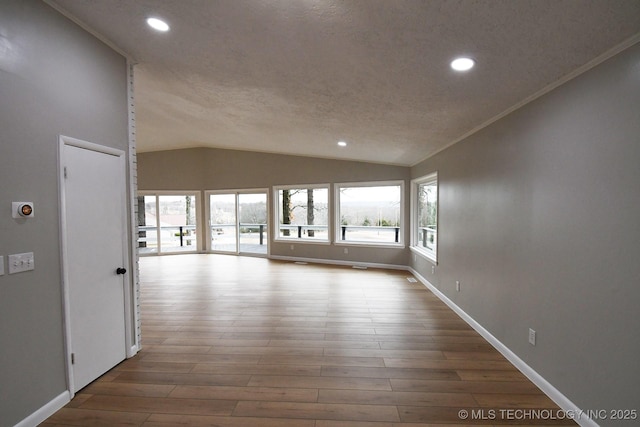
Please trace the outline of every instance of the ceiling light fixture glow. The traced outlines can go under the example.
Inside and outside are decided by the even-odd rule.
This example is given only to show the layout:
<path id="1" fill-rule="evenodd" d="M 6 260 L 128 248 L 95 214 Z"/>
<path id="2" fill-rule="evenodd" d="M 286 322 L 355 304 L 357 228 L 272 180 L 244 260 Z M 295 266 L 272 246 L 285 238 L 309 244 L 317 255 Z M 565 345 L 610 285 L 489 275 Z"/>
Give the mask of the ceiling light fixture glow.
<path id="1" fill-rule="evenodd" d="M 147 20 L 147 24 L 154 29 L 158 31 L 165 32 L 169 30 L 170 28 L 168 24 L 164 21 L 157 18 L 148 18 Z"/>
<path id="2" fill-rule="evenodd" d="M 467 71 L 474 67 L 475 63 L 473 59 L 466 57 L 455 58 L 451 63 L 451 68 L 457 71 Z"/>
<path id="3" fill-rule="evenodd" d="M 346 147 L 347 145 L 348 144 L 344 141 L 340 141 L 336 144 L 341 147 Z"/>

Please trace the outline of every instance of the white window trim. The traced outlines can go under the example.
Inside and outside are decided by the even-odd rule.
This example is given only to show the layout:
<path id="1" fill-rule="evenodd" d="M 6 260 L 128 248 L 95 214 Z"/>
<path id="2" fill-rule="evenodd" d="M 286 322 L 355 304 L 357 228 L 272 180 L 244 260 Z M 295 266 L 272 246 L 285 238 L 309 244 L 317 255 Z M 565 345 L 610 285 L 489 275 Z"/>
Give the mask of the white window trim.
<path id="1" fill-rule="evenodd" d="M 335 202 L 334 215 L 334 244 L 337 246 L 363 246 L 372 247 L 395 248 L 404 248 L 405 244 L 404 231 L 406 224 L 404 224 L 405 206 L 405 182 L 402 180 L 393 180 L 389 181 L 376 181 L 356 182 L 334 183 L 334 198 Z M 400 225 L 399 229 L 398 242 L 374 242 L 341 240 L 340 206 L 340 189 L 344 187 L 379 187 L 382 186 L 400 186 Z"/>
<path id="2" fill-rule="evenodd" d="M 230 194 L 236 196 L 236 211 L 237 209 L 237 190 L 206 190 L 204 194 L 204 219 L 203 223 L 206 231 L 205 236 L 206 239 L 205 250 L 208 253 L 215 253 L 212 248 L 212 244 L 211 243 L 212 239 L 211 220 L 210 222 L 211 215 L 210 196 L 215 195 L 226 195 Z M 238 250 L 238 242 L 236 242 L 236 250 L 233 252 L 221 252 L 226 254 L 227 253 L 236 254 Z"/>
<path id="3" fill-rule="evenodd" d="M 211 246 L 212 237 L 211 234 L 210 211 L 210 195 L 222 195 L 233 194 L 236 198 L 236 215 L 238 212 L 238 196 L 244 194 L 264 193 L 267 199 L 266 203 L 267 211 L 267 216 L 266 225 L 268 225 L 271 213 L 269 210 L 269 206 L 271 202 L 269 188 L 252 188 L 250 189 L 234 189 L 206 190 L 204 193 L 204 212 L 203 225 L 206 230 L 206 238 L 205 253 L 211 253 L 234 254 L 236 255 L 240 253 L 239 249 L 239 240 L 236 241 L 236 252 L 230 252 L 214 251 Z M 271 232 L 268 235 L 267 258 L 270 256 L 271 248 Z"/>
<path id="4" fill-rule="evenodd" d="M 415 179 L 411 180 L 411 188 L 410 207 L 411 211 L 410 226 L 410 233 L 411 239 L 410 246 L 410 250 L 414 253 L 438 265 L 438 243 L 436 243 L 436 249 L 435 253 L 424 248 L 418 245 L 418 234 L 417 230 L 418 218 L 417 204 L 418 186 L 432 182 L 437 183 L 437 210 L 438 216 L 437 221 L 439 230 L 440 216 L 440 206 L 438 173 L 437 171 Z"/>
<path id="5" fill-rule="evenodd" d="M 280 225 L 279 220 L 281 207 L 279 197 L 279 191 L 289 189 L 327 189 L 327 196 L 328 214 L 331 212 L 331 185 L 327 183 L 325 184 L 311 184 L 289 185 L 273 186 L 273 199 L 274 213 L 273 217 L 274 233 L 273 231 L 274 241 L 285 242 L 296 242 L 304 244 L 310 244 L 327 245 L 331 244 L 332 228 L 330 215 L 328 215 L 327 225 L 327 238 L 325 239 L 299 237 L 284 237 L 280 236 Z"/>
<path id="6" fill-rule="evenodd" d="M 191 253 L 199 253 L 202 243 L 202 232 L 196 232 L 196 245 L 194 250 L 186 251 L 162 251 L 160 243 L 160 217 L 158 214 L 159 196 L 194 196 L 196 201 L 196 230 L 198 231 L 202 229 L 202 214 L 201 191 L 186 191 L 178 190 L 174 191 L 170 190 L 159 190 L 155 191 L 151 190 L 139 190 L 136 197 L 147 196 L 154 196 L 156 200 L 156 223 L 158 247 L 158 251 L 153 253 L 145 254 L 140 254 L 140 256 L 152 256 Z"/>

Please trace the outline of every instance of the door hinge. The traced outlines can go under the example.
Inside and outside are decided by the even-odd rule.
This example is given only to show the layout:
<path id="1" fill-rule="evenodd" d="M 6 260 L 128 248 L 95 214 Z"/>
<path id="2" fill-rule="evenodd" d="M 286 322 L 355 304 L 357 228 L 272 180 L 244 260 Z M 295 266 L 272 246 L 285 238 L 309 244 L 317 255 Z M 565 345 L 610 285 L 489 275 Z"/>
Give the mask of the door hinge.
<path id="1" fill-rule="evenodd" d="M 66 180 L 67 176 L 67 167 L 64 167 L 64 177 Z"/>
<path id="2" fill-rule="evenodd" d="M 71 353 L 71 364 L 75 364 L 75 354 L 73 353 Z"/>

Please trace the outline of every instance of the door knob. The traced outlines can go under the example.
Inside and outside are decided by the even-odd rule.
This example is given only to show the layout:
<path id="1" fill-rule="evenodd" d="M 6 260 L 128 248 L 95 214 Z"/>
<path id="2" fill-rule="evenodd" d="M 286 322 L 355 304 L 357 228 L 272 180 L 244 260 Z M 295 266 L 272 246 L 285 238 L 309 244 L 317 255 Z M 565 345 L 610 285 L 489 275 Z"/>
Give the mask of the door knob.
<path id="1" fill-rule="evenodd" d="M 116 272 L 118 275 L 123 274 L 125 274 L 127 270 L 124 268 L 117 268 Z"/>

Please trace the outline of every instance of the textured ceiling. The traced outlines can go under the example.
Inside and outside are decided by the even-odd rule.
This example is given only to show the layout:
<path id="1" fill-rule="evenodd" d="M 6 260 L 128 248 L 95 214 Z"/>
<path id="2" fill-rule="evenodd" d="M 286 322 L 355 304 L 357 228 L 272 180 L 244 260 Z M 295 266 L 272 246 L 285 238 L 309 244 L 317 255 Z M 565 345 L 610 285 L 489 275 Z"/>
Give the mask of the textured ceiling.
<path id="1" fill-rule="evenodd" d="M 204 146 L 411 165 L 442 149 L 476 128 L 572 72 L 640 32 L 640 0 L 421 0 L 49 0 L 136 61 L 135 81 L 138 148 L 139 152 Z M 458 55 L 471 55 L 478 65 L 465 75 L 450 71 L 449 62 Z M 144 24 L 148 16 L 163 17 L 171 26 L 169 33 L 157 33 Z M 343 139 L 350 145 L 340 149 L 335 143 Z"/>

